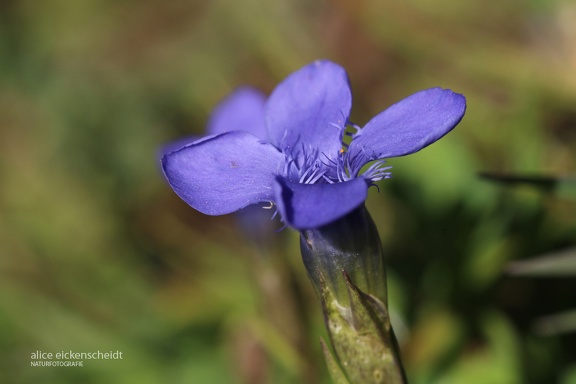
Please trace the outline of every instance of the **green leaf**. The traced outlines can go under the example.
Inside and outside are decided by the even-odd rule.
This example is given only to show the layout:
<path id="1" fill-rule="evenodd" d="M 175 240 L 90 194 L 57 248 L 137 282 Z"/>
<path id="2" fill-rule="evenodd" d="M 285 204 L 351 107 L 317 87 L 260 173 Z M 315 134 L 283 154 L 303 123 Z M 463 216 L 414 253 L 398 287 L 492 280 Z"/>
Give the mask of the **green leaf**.
<path id="1" fill-rule="evenodd" d="M 564 312 L 546 316 L 539 319 L 535 322 L 534 327 L 536 332 L 542 335 L 555 335 L 570 332 L 576 331 L 576 309 Z"/>
<path id="2" fill-rule="evenodd" d="M 478 175 L 483 179 L 500 184 L 510 186 L 518 186 L 525 185 L 533 187 L 545 192 L 550 192 L 561 197 L 576 197 L 576 177 L 559 177 L 538 175 L 508 174 L 502 174 L 487 172 L 482 172 Z"/>
<path id="3" fill-rule="evenodd" d="M 545 277 L 556 276 L 560 277 L 565 276 L 576 276 L 576 247 L 574 248 L 570 248 L 562 251 L 549 253 L 538 256 L 533 259 L 522 261 L 517 261 L 510 263 L 507 268 L 507 273 L 514 275 L 522 276 Z"/>

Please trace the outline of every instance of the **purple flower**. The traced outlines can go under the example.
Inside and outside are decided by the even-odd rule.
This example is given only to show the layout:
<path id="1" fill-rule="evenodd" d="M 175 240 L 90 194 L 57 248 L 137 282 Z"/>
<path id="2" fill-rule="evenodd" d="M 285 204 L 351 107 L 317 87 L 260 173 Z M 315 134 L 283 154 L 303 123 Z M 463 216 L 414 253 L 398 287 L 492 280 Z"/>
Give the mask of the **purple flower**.
<path id="1" fill-rule="evenodd" d="M 366 198 L 369 186 L 382 179 L 391 177 L 384 159 L 414 153 L 441 138 L 459 123 L 466 109 L 466 101 L 462 95 L 439 88 L 427 89 L 414 94 L 376 115 L 362 128 L 350 122 L 351 93 L 346 72 L 342 67 L 329 61 L 316 61 L 292 74 L 276 87 L 268 99 L 256 91 L 244 88 L 234 93 L 217 108 L 209 124 L 209 136 L 193 142 L 165 155 L 162 160 L 163 170 L 174 191 L 192 207 L 208 215 L 220 215 L 234 212 L 249 205 L 264 202 L 274 203 L 286 224 L 300 230 L 320 227 L 342 217 L 362 204 Z M 348 146 L 343 141 L 345 134 L 353 138 Z M 362 173 L 363 167 L 370 162 L 375 162 Z"/>

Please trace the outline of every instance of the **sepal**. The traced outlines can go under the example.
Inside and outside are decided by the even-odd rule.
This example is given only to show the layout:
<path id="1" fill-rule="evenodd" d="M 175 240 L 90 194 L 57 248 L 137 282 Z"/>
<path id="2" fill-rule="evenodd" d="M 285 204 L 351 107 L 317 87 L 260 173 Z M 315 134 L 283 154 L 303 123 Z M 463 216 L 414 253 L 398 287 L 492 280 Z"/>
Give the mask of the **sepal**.
<path id="1" fill-rule="evenodd" d="M 391 326 L 386 305 L 373 296 L 365 293 L 355 286 L 346 272 L 342 270 L 342 275 L 349 295 L 350 307 L 342 307 L 326 284 L 322 284 L 322 305 L 328 332 L 338 361 L 342 370 L 350 383 L 381 384 L 405 384 L 406 380 L 400 359 L 398 347 Z"/>

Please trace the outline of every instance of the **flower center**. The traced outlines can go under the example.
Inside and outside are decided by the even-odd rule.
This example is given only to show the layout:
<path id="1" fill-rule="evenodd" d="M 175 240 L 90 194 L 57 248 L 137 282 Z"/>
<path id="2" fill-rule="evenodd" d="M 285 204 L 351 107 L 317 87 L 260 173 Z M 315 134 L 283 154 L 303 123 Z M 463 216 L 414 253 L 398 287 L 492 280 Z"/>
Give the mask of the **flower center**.
<path id="1" fill-rule="evenodd" d="M 390 166 L 385 166 L 386 160 L 376 160 L 361 173 L 362 170 L 366 164 L 365 161 L 366 157 L 359 153 L 355 156 L 351 156 L 348 150 L 348 142 L 350 142 L 361 128 L 353 123 L 349 123 L 348 128 L 344 131 L 342 143 L 342 147 L 334 158 L 324 153 L 319 152 L 319 150 L 300 142 L 296 148 L 285 148 L 284 152 L 287 158 L 285 165 L 284 173 L 290 181 L 303 184 L 330 183 L 344 182 L 355 178 L 362 177 L 371 184 L 391 177 Z"/>
<path id="2" fill-rule="evenodd" d="M 306 184 L 313 184 L 325 179 L 329 168 L 321 159 L 321 155 L 318 150 L 306 146 L 305 144 L 301 143 L 300 149 L 292 151 L 285 151 L 287 158 L 284 172 L 291 181 Z"/>
<path id="3" fill-rule="evenodd" d="M 351 143 L 362 128 L 352 122 L 348 122 L 346 130 L 344 131 L 342 143 L 343 148 L 340 150 L 336 166 L 338 181 L 343 182 L 360 176 L 367 180 L 372 184 L 383 179 L 391 178 L 391 172 L 388 171 L 392 166 L 385 166 L 386 160 L 378 160 L 374 162 L 360 175 L 362 169 L 366 164 L 365 159 L 367 158 L 360 153 L 355 156 L 351 156 L 348 150 L 349 143 Z"/>

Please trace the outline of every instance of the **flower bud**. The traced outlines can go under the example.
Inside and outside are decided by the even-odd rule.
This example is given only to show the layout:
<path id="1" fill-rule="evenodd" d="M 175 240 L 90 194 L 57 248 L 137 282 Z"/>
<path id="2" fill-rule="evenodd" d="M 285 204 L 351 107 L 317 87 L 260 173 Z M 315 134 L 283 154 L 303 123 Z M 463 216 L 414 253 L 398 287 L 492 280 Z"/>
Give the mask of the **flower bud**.
<path id="1" fill-rule="evenodd" d="M 344 270 L 354 285 L 364 292 L 376 297 L 385 304 L 387 303 L 386 280 L 385 270 L 380 239 L 375 224 L 363 204 L 344 217 L 320 228 L 301 231 L 300 243 L 303 260 L 309 275 L 318 293 L 321 294 L 321 283 L 322 279 L 340 305 L 345 306 L 349 305 L 348 291 L 342 274 Z"/>
<path id="2" fill-rule="evenodd" d="M 391 325 L 387 307 L 385 269 L 380 241 L 376 227 L 363 204 L 344 217 L 323 227 L 301 231 L 301 250 L 305 266 L 312 281 L 321 298 L 327 328 L 336 358 L 323 346 L 330 373 L 334 380 L 340 383 L 361 384 L 405 384 L 406 380 Z"/>

